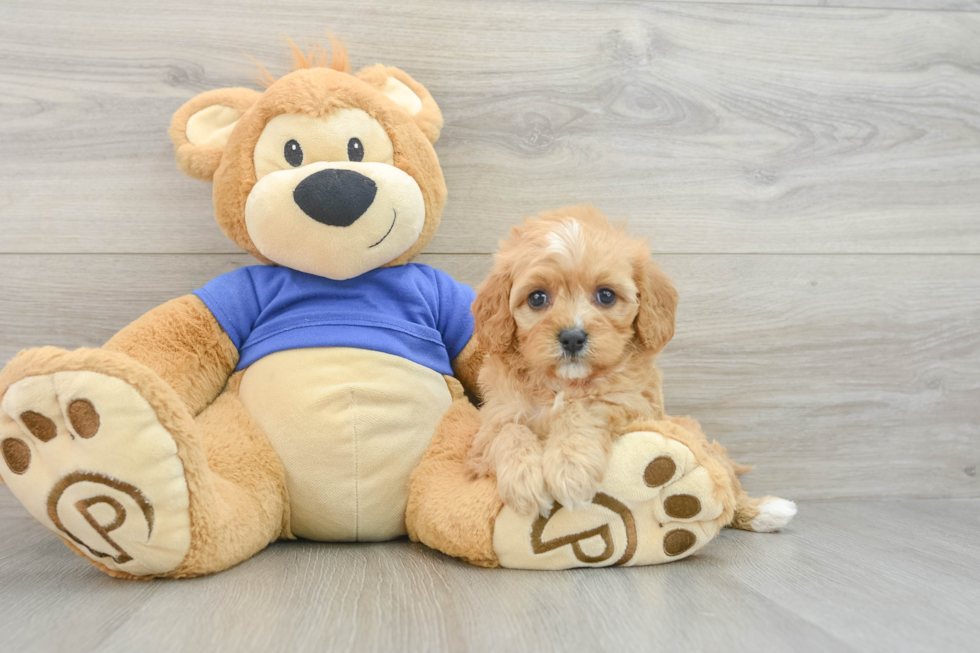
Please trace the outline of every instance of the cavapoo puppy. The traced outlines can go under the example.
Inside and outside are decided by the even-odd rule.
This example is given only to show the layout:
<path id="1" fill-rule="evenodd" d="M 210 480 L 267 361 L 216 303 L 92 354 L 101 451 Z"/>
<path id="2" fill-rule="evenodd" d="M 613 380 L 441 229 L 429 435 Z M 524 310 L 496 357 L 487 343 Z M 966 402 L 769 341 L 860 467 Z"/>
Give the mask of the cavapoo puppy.
<path id="1" fill-rule="evenodd" d="M 646 242 L 628 237 L 622 229 L 613 227 L 597 209 L 587 206 L 548 211 L 513 228 L 508 239 L 502 242 L 492 272 L 478 290 L 473 309 L 476 320 L 476 334 L 488 352 L 478 380 L 485 401 L 481 411 L 482 426 L 473 443 L 469 469 L 479 475 L 495 475 L 501 500 L 522 514 L 547 513 L 555 500 L 570 510 L 590 502 L 602 480 L 611 444 L 632 421 L 664 418 L 661 374 L 655 365 L 656 357 L 673 335 L 678 294 L 668 278 L 651 259 Z"/>

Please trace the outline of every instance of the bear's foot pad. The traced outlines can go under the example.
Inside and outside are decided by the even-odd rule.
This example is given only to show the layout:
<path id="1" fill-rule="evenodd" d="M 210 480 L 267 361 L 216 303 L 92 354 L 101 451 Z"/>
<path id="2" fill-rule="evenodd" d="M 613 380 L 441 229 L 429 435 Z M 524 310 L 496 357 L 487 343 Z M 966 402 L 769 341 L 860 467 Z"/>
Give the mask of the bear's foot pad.
<path id="1" fill-rule="evenodd" d="M 559 569 L 576 567 L 656 564 L 681 559 L 697 552 L 717 534 L 722 525 L 724 487 L 719 487 L 720 481 L 698 462 L 690 449 L 680 442 L 653 431 L 636 431 L 622 436 L 614 445 L 604 480 L 591 503 L 572 512 L 555 503 L 547 516 L 526 516 L 504 507 L 495 521 L 493 546 L 501 567 L 532 569 Z"/>
<path id="2" fill-rule="evenodd" d="M 183 561 L 191 545 L 188 485 L 174 439 L 159 421 L 153 409 L 136 388 L 117 378 L 90 371 L 66 371 L 27 377 L 11 385 L 3 397 L 0 413 L 0 475 L 20 502 L 40 522 L 98 564 L 136 576 L 164 574 L 173 570 Z"/>

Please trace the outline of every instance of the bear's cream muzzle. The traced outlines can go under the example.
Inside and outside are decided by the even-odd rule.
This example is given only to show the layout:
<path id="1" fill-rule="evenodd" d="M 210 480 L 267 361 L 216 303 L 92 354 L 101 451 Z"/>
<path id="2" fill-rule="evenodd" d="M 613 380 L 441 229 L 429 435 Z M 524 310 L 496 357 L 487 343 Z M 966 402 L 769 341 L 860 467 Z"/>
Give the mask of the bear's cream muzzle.
<path id="1" fill-rule="evenodd" d="M 246 228 L 257 249 L 266 257 L 276 263 L 305 272 L 337 280 L 352 278 L 390 262 L 406 251 L 418 239 L 425 221 L 425 206 L 420 187 L 410 175 L 391 165 L 374 162 L 317 162 L 297 168 L 272 172 L 258 181 L 249 193 L 245 209 Z"/>

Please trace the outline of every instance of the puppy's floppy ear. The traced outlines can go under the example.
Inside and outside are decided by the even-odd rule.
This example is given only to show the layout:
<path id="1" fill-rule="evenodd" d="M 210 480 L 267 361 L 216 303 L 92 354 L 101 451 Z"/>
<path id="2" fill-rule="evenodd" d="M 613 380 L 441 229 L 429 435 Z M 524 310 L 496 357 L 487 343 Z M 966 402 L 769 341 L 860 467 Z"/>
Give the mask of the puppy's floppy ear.
<path id="1" fill-rule="evenodd" d="M 504 353 L 512 347 L 516 331 L 516 324 L 510 310 L 509 299 L 511 288 L 511 281 L 509 272 L 504 265 L 498 262 L 488 278 L 483 281 L 477 290 L 477 295 L 472 307 L 475 320 L 475 337 L 492 353 Z"/>
<path id="2" fill-rule="evenodd" d="M 187 175 L 205 181 L 211 181 L 220 163 L 225 145 L 229 136 L 240 118 L 261 96 L 260 92 L 245 88 L 227 88 L 204 92 L 184 104 L 173 116 L 169 131 L 170 137 L 175 147 L 178 167 Z"/>
<path id="3" fill-rule="evenodd" d="M 656 352 L 661 351 L 674 335 L 675 315 L 678 299 L 678 294 L 671 281 L 655 263 L 645 256 L 643 261 L 635 264 L 635 282 L 639 291 L 639 308 L 635 323 L 635 328 L 642 345 Z"/>
<path id="4" fill-rule="evenodd" d="M 433 144 L 438 140 L 443 123 L 441 111 L 432 97 L 424 86 L 400 69 L 377 64 L 363 69 L 356 74 L 358 78 L 380 91 L 413 119 L 428 139 Z"/>

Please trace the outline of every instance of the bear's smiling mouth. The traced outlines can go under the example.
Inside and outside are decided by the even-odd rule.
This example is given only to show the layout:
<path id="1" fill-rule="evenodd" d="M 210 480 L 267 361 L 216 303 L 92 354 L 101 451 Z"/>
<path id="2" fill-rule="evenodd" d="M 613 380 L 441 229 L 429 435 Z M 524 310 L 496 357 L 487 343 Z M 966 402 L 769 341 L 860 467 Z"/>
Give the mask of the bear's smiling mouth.
<path id="1" fill-rule="evenodd" d="M 391 224 L 388 230 L 383 237 L 372 245 L 369 246 L 368 249 L 373 248 L 382 243 L 390 234 L 394 226 L 397 219 L 397 210 L 393 208 L 393 219 Z"/>

